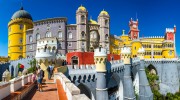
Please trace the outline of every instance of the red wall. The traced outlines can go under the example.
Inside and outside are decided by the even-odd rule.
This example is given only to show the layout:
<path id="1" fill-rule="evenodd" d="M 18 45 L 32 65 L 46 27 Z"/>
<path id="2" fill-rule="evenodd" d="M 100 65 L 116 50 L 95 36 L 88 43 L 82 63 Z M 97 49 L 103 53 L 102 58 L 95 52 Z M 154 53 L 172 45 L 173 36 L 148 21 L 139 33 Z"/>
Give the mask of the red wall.
<path id="1" fill-rule="evenodd" d="M 79 65 L 94 64 L 94 52 L 69 52 L 71 53 L 67 53 L 66 56 L 66 60 L 68 63 L 68 65 L 71 65 L 71 59 L 73 56 L 77 56 L 79 60 L 78 59 L 78 63 Z M 108 57 L 108 61 L 111 61 L 111 57 L 113 56 L 114 60 L 119 60 L 120 59 L 120 55 L 110 54 L 109 53 L 107 59 Z"/>
<path id="2" fill-rule="evenodd" d="M 174 34 L 172 33 L 167 33 L 167 40 L 172 40 L 173 42 L 174 38 Z"/>

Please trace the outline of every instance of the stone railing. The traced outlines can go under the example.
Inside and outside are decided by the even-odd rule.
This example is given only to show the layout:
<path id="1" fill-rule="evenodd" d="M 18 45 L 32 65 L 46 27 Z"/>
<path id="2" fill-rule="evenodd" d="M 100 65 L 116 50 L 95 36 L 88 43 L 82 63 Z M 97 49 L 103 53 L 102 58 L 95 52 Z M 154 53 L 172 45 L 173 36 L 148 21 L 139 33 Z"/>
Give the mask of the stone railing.
<path id="1" fill-rule="evenodd" d="M 7 96 L 11 93 L 10 88 L 10 82 L 4 82 L 0 83 L 0 100 L 1 100 Z"/>
<path id="2" fill-rule="evenodd" d="M 23 76 L 12 79 L 8 82 L 1 82 L 0 85 L 0 100 L 8 96 L 12 93 L 15 92 L 24 86 L 29 82 L 31 82 L 31 80 L 32 74 L 28 74 L 28 75 Z M 28 88 L 27 87 L 26 92 L 21 92 L 20 95 L 22 95 L 17 97 L 20 99 L 22 99 L 25 95 L 26 97 L 26 94 L 33 88 L 31 87 L 32 88 Z"/>
<path id="3" fill-rule="evenodd" d="M 86 95 L 82 94 L 80 94 L 80 90 L 77 86 L 72 83 L 71 82 L 63 73 L 55 73 L 54 76 L 54 81 L 56 82 L 58 79 L 62 85 L 63 89 L 66 93 L 67 99 L 70 100 L 90 100 Z"/>

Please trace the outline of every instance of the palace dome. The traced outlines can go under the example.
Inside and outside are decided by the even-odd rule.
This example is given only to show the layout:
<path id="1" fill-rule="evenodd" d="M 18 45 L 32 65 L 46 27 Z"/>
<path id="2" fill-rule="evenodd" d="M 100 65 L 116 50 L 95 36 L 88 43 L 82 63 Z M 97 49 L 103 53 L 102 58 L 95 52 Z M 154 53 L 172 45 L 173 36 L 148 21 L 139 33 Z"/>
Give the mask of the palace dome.
<path id="1" fill-rule="evenodd" d="M 108 12 L 104 10 L 103 9 L 100 13 L 100 15 L 105 15 L 109 16 Z"/>
<path id="2" fill-rule="evenodd" d="M 78 11 L 83 10 L 81 11 L 86 11 L 86 8 L 85 7 L 81 5 L 78 9 Z"/>
<path id="3" fill-rule="evenodd" d="M 11 20 L 18 18 L 26 18 L 32 20 L 32 18 L 30 14 L 26 11 L 22 8 L 24 7 L 21 7 L 21 9 L 15 12 L 11 18 Z"/>
<path id="4" fill-rule="evenodd" d="M 89 22 L 89 24 L 99 24 L 94 20 L 90 19 Z"/>

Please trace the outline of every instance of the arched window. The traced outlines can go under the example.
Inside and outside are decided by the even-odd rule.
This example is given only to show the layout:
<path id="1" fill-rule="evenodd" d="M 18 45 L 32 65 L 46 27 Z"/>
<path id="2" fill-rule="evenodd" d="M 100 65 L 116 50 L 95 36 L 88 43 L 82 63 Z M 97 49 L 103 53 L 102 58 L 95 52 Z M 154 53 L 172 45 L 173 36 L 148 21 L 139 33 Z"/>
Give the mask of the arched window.
<path id="1" fill-rule="evenodd" d="M 40 34 L 38 32 L 36 35 L 36 40 L 39 40 L 40 38 Z"/>
<path id="2" fill-rule="evenodd" d="M 85 37 L 85 32 L 83 30 L 81 34 L 82 38 L 83 40 Z"/>
<path id="3" fill-rule="evenodd" d="M 47 31 L 49 32 L 46 32 L 46 37 L 51 37 L 51 32 Z"/>
<path id="4" fill-rule="evenodd" d="M 33 42 L 32 36 L 29 36 L 29 42 Z"/>
<path id="5" fill-rule="evenodd" d="M 58 33 L 58 37 L 61 38 L 62 38 L 62 32 L 60 30 Z"/>
<path id="6" fill-rule="evenodd" d="M 108 27 L 108 20 L 105 20 L 105 26 Z"/>
<path id="7" fill-rule="evenodd" d="M 105 40 L 108 40 L 108 34 L 105 35 Z"/>
<path id="8" fill-rule="evenodd" d="M 72 33 L 70 31 L 68 34 L 68 38 L 71 39 L 72 39 Z"/>
<path id="9" fill-rule="evenodd" d="M 83 14 L 81 17 L 81 22 L 84 23 L 85 23 L 85 16 Z"/>
<path id="10" fill-rule="evenodd" d="M 93 39 L 97 38 L 97 32 L 96 31 L 92 31 L 90 34 L 90 38 L 94 38 Z"/>

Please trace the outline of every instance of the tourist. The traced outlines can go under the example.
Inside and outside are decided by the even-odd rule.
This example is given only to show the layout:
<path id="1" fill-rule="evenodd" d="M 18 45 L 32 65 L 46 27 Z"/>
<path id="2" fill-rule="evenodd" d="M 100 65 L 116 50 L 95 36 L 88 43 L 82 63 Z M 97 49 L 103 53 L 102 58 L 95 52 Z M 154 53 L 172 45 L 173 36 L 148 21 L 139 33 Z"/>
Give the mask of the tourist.
<path id="1" fill-rule="evenodd" d="M 48 73 L 48 78 L 50 81 L 51 77 L 50 68 L 50 64 L 47 69 Z"/>
<path id="2" fill-rule="evenodd" d="M 40 67 L 39 65 L 37 74 L 38 78 L 38 88 L 40 89 L 38 89 L 41 93 L 43 91 L 42 88 L 42 81 L 44 76 L 44 72 Z"/>
<path id="3" fill-rule="evenodd" d="M 54 68 L 51 64 L 50 69 L 50 79 L 52 77 Z"/>

